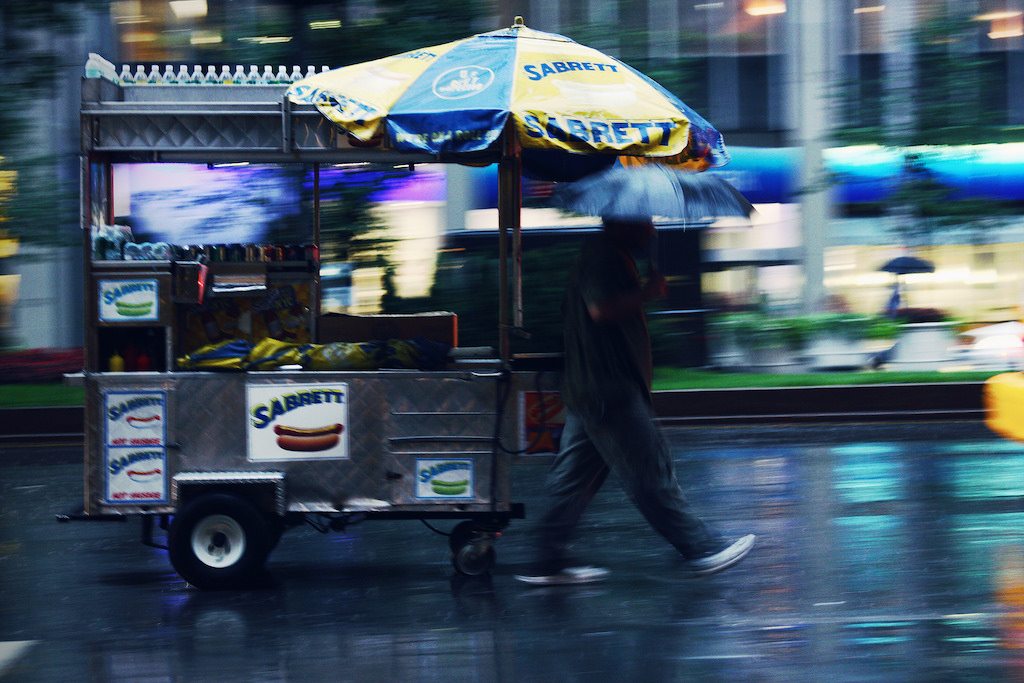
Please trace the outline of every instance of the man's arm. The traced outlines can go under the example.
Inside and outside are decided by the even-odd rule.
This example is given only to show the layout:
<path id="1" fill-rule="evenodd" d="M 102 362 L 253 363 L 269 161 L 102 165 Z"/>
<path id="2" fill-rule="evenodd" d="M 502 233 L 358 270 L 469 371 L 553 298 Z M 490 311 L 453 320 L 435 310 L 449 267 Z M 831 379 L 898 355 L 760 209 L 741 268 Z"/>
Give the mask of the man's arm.
<path id="1" fill-rule="evenodd" d="M 640 312 L 646 302 L 663 297 L 667 294 L 667 287 L 665 279 L 659 272 L 652 271 L 642 288 L 618 294 L 608 299 L 595 302 L 587 302 L 588 313 L 593 321 L 597 323 L 610 323 L 619 321 L 635 315 Z"/>

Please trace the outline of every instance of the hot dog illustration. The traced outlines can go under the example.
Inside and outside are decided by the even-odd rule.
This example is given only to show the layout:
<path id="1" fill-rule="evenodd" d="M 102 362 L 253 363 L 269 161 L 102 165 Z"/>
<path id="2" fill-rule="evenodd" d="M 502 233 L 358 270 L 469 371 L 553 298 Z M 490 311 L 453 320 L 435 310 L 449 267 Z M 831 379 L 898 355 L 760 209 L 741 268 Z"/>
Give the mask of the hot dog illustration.
<path id="1" fill-rule="evenodd" d="M 155 468 L 150 470 L 139 470 L 129 469 L 126 473 L 129 478 L 136 481 L 148 481 L 153 479 L 162 474 L 161 468 Z"/>
<path id="2" fill-rule="evenodd" d="M 273 430 L 277 436 L 277 445 L 284 450 L 302 452 L 315 452 L 329 449 L 337 445 L 340 439 L 339 435 L 344 429 L 343 424 L 338 423 L 315 428 L 300 428 L 281 425 L 276 425 Z"/>
<path id="3" fill-rule="evenodd" d="M 131 426 L 136 428 L 143 429 L 158 426 L 161 419 L 160 415 L 156 414 L 146 417 L 140 417 L 131 415 L 126 418 L 126 422 Z"/>

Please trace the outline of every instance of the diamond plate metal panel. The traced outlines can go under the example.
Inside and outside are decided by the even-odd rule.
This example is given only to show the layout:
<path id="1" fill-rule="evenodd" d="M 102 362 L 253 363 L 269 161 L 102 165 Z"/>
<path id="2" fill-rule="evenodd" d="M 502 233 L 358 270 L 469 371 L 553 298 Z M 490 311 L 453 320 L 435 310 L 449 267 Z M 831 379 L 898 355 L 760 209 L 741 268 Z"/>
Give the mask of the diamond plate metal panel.
<path id="1" fill-rule="evenodd" d="M 276 150 L 282 147 L 280 115 L 247 115 L 241 114 L 223 115 L 182 114 L 178 115 L 131 113 L 97 116 L 96 143 L 94 148 L 98 151 L 152 150 L 215 150 L 219 149 Z"/>
<path id="2" fill-rule="evenodd" d="M 404 510 L 435 511 L 509 509 L 511 455 L 500 453 L 495 461 L 490 445 L 495 418 L 495 380 L 476 378 L 468 373 L 428 373 L 394 371 L 351 373 L 193 373 L 98 374 L 87 377 L 86 512 L 97 513 L 113 509 L 103 504 L 104 472 L 102 397 L 104 390 L 166 390 L 167 398 L 168 478 L 181 473 L 247 473 L 280 471 L 286 479 L 287 508 L 292 511 L 395 508 Z M 251 462 L 247 460 L 246 384 L 286 385 L 346 382 L 349 388 L 349 460 L 266 461 Z M 472 499 L 418 499 L 415 494 L 416 458 L 467 458 L 473 460 L 474 486 Z M 117 512 L 173 512 L 172 506 L 142 508 L 117 505 Z M 515 416 L 506 414 L 502 439 L 508 445 L 516 443 L 506 425 L 515 424 Z"/>

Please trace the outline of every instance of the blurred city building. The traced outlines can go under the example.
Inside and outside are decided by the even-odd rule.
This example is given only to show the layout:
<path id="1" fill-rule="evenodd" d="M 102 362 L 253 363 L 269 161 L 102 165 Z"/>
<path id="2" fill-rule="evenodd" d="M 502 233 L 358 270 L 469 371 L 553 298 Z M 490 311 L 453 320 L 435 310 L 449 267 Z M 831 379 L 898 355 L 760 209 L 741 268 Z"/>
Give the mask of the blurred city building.
<path id="1" fill-rule="evenodd" d="M 877 268 L 893 256 L 909 252 L 935 262 L 935 272 L 908 276 L 913 306 L 941 308 L 962 319 L 979 323 L 1018 319 L 1024 295 L 1024 147 L 1021 142 L 1024 123 L 1024 7 L 1021 0 L 618 0 L 475 1 L 462 3 L 223 0 L 121 0 L 110 2 L 26 2 L 0 9 L 0 38 L 4 40 L 6 102 L 19 102 L 9 114 L 25 124 L 16 139 L 0 138 L 4 159 L 32 158 L 33 165 L 19 167 L 18 188 L 31 188 L 46 206 L 14 213 L 5 225 L 20 242 L 19 256 L 2 272 L 21 275 L 20 298 L 8 336 L 17 346 L 73 346 L 81 342 L 77 205 L 79 81 L 88 52 L 98 53 L 132 73 L 186 68 L 300 69 L 341 66 L 512 24 L 513 15 L 523 15 L 531 28 L 561 33 L 617 56 L 660 81 L 723 131 L 734 160 L 720 171 L 760 208 L 753 226 L 722 221 L 702 231 L 701 290 L 705 306 L 727 308 L 767 302 L 774 307 L 813 310 L 838 300 L 853 311 L 879 312 L 889 296 L 893 277 Z M 379 201 L 378 219 L 390 232 L 393 263 L 338 270 L 332 306 L 361 311 L 374 309 L 388 293 L 419 298 L 430 288 L 436 264 L 422 256 L 442 249 L 443 233 L 494 227 L 493 172 L 439 166 L 414 173 L 430 190 L 397 190 Z M 544 207 L 545 186 L 528 186 L 524 225 L 561 226 L 573 224 Z"/>

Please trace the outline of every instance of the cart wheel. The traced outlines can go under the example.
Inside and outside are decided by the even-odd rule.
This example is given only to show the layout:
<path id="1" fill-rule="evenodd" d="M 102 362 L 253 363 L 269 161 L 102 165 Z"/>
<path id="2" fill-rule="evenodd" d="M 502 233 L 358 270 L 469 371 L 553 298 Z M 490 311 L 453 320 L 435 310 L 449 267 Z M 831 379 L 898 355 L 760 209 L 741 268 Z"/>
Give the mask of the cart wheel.
<path id="1" fill-rule="evenodd" d="M 273 534 L 264 516 L 246 500 L 234 495 L 223 493 L 213 493 L 198 497 L 185 505 L 180 514 L 175 516 L 168 535 L 168 544 L 170 560 L 176 571 L 188 582 L 200 589 L 216 589 L 232 587 L 254 577 L 262 568 L 273 542 Z"/>
<path id="2" fill-rule="evenodd" d="M 454 527 L 450 533 L 448 540 L 451 551 L 455 553 L 464 546 L 472 541 L 477 532 L 478 528 L 475 522 L 467 520 L 459 523 Z"/>
<path id="3" fill-rule="evenodd" d="M 477 543 L 468 543 L 453 552 L 452 562 L 454 567 L 459 573 L 469 576 L 479 576 L 489 573 L 496 561 L 496 553 L 492 544 L 488 542 L 479 542 Z"/>

